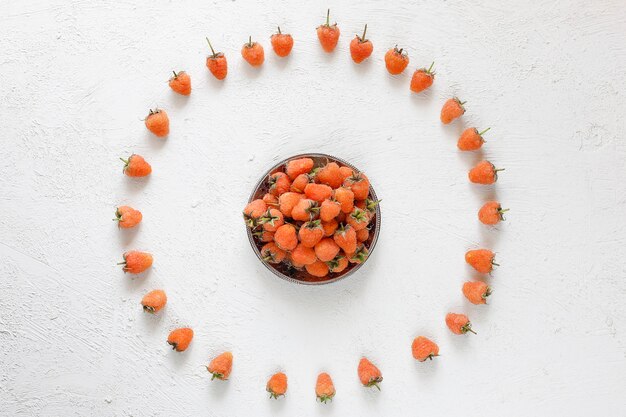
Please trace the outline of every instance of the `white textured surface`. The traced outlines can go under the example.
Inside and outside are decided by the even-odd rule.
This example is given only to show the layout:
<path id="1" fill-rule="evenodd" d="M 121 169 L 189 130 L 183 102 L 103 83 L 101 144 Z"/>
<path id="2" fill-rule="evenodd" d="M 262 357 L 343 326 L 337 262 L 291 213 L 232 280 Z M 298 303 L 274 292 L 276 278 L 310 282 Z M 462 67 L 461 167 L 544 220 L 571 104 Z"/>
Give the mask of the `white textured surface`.
<path id="1" fill-rule="evenodd" d="M 272 2 L 248 2 L 0 1 L 0 115 L 3 133 L 0 166 L 0 416 L 148 416 L 195 415 L 236 416 L 460 415 L 469 416 L 626 415 L 626 258 L 626 158 L 625 121 L 626 13 L 622 1 L 527 1 L 439 2 Z M 376 253 L 356 277 L 321 289 L 298 286 L 275 279 L 258 263 L 248 245 L 239 213 L 257 177 L 276 159 L 307 151 L 322 151 L 348 159 L 368 173 L 383 202 L 383 228 Z M 488 307 L 469 306 L 462 298 L 460 284 L 472 274 L 463 261 L 464 250 L 480 245 L 496 249 L 502 266 L 490 280 L 495 292 Z M 470 186 L 465 172 L 481 155 L 457 153 L 454 140 L 464 126 L 491 126 L 484 156 L 507 168 L 496 188 Z M 411 70 L 436 60 L 437 80 L 430 93 L 415 97 L 408 92 L 409 73 L 394 79 L 385 73 L 381 55 L 396 43 L 409 49 Z M 115 267 L 124 250 L 147 249 L 156 255 L 153 270 L 134 280 Z M 328 4 L 343 33 L 334 55 L 322 54 L 314 32 Z M 512 209 L 507 222 L 493 231 L 478 225 L 475 211 L 491 195 Z M 156 104 L 170 111 L 173 132 L 165 142 L 148 136 L 140 119 Z M 203 364 L 224 348 L 235 351 L 234 373 L 228 383 L 211 383 Z M 229 57 L 230 73 L 224 84 L 212 80 L 205 67 L 206 35 Z M 380 366 L 385 377 L 380 394 L 359 387 L 355 364 L 364 353 Z M 155 168 L 149 181 L 133 181 L 122 176 L 119 155 L 142 153 Z M 375 57 L 358 67 L 350 62 L 347 43 L 368 22 Z M 408 346 L 419 332 L 436 339 L 443 355 L 432 363 L 414 364 Z M 116 204 L 131 204 L 144 212 L 144 223 L 134 232 L 120 232 L 110 220 Z M 463 124 L 441 127 L 437 115 L 444 99 L 454 94 L 469 102 Z M 264 68 L 254 71 L 242 62 L 238 50 L 249 34 L 262 41 L 268 54 Z M 456 337 L 448 333 L 442 319 L 449 309 L 470 314 L 479 336 Z M 291 59 L 279 60 L 270 51 L 268 38 L 277 23 L 297 39 Z M 164 342 L 169 329 L 182 324 L 194 326 L 196 337 L 186 354 L 173 353 Z M 157 318 L 142 313 L 138 303 L 143 293 L 158 286 L 167 290 L 170 303 Z M 332 406 L 314 402 L 313 385 L 318 371 L 331 372 L 339 392 Z M 278 368 L 288 372 L 290 386 L 287 398 L 271 402 L 264 391 L 265 379 Z M 174 96 L 165 83 L 172 69 L 186 69 L 192 76 L 194 91 L 189 99 Z"/>

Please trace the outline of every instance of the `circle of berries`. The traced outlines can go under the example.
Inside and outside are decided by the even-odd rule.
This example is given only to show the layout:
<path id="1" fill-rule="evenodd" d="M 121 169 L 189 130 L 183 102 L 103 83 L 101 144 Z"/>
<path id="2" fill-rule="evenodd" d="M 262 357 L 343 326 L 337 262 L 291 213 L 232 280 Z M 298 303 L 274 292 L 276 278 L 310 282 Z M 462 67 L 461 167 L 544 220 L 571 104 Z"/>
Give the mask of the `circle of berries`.
<path id="1" fill-rule="evenodd" d="M 465 261 L 480 274 L 491 274 L 496 264 L 494 252 L 485 248 L 466 251 Z M 125 273 L 140 274 L 152 266 L 153 258 L 150 253 L 134 250 L 123 253 L 122 267 Z M 326 53 L 334 53 L 341 31 L 336 23 L 331 24 L 329 9 L 325 22 L 316 29 L 319 44 Z M 468 172 L 470 182 L 482 185 L 492 185 L 497 181 L 499 172 L 504 171 L 488 161 L 481 161 Z M 151 109 L 144 121 L 146 128 L 157 137 L 166 137 L 170 130 L 170 122 L 165 109 Z M 392 75 L 402 74 L 409 65 L 409 54 L 397 45 L 385 52 L 384 58 L 386 69 Z M 366 38 L 367 28 L 366 24 L 361 35 L 356 34 L 349 46 L 351 58 L 356 65 L 371 57 L 374 44 Z M 364 357 L 358 362 L 357 373 L 362 386 L 380 388 L 379 384 L 383 381 L 382 372 L 370 361 Z M 484 281 L 466 281 L 462 287 L 462 293 L 470 303 L 478 305 L 484 304 L 493 291 Z M 423 336 L 417 336 L 413 341 L 411 347 L 413 357 L 418 361 L 423 362 L 439 356 L 439 346 L 433 341 Z M 233 356 L 231 352 L 225 352 L 212 359 L 206 367 L 213 379 L 225 380 L 229 378 L 232 368 Z M 485 142 L 483 136 L 490 128 L 480 131 L 475 127 L 463 130 L 456 145 L 460 151 L 474 151 L 480 149 Z M 416 69 L 412 76 L 409 87 L 412 92 L 418 94 L 431 87 L 436 75 L 433 64 Z M 129 177 L 146 177 L 153 171 L 150 165 L 141 155 L 133 154 L 126 158 L 119 158 L 124 162 L 123 173 Z M 207 37 L 211 53 L 206 59 L 206 67 L 217 80 L 226 79 L 228 72 L 228 65 L 225 53 L 215 51 Z M 505 219 L 504 215 L 507 211 L 496 201 L 486 201 L 478 213 L 479 222 L 492 227 Z M 445 101 L 441 110 L 440 119 L 443 124 L 449 124 L 466 113 L 465 102 L 454 96 Z M 242 46 L 241 56 L 250 66 L 257 67 L 264 64 L 264 47 L 250 37 Z M 128 206 L 118 206 L 115 211 L 115 219 L 121 229 L 133 228 L 143 220 L 140 211 Z M 476 334 L 468 317 L 464 314 L 449 312 L 444 319 L 451 333 L 461 335 L 468 333 Z M 156 289 L 144 295 L 141 302 L 144 311 L 156 315 L 168 303 L 164 290 Z M 167 343 L 178 352 L 185 351 L 193 339 L 194 331 L 185 327 L 172 330 L 167 337 Z M 271 46 L 276 56 L 285 57 L 291 53 L 294 41 L 291 35 L 283 33 L 279 27 L 277 32 L 271 36 Z M 335 389 L 332 379 L 327 373 L 319 373 L 315 388 L 316 398 L 324 404 L 335 396 Z M 175 93 L 185 96 L 191 95 L 191 76 L 185 71 L 174 71 L 168 85 Z M 268 380 L 266 388 L 270 398 L 278 398 L 285 395 L 287 388 L 287 375 L 279 371 Z"/>

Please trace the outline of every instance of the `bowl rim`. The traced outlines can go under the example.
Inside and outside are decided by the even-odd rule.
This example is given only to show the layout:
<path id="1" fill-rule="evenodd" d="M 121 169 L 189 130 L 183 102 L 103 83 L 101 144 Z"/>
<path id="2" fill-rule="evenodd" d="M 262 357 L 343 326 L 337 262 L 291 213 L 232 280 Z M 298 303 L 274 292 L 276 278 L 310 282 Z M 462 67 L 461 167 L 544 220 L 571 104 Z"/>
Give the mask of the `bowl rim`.
<path id="1" fill-rule="evenodd" d="M 368 261 L 376 246 L 380 232 L 381 222 L 381 212 L 380 205 L 376 205 L 376 225 L 372 239 L 368 249 L 368 256 L 362 263 L 357 264 L 346 273 L 330 279 L 322 281 L 302 281 L 291 277 L 282 273 L 263 260 L 260 251 L 255 242 L 251 228 L 245 226 L 249 242 L 256 256 L 263 265 L 275 275 L 284 280 L 303 285 L 323 285 L 333 283 L 352 275 L 357 271 Z M 329 154 L 321 153 L 302 153 L 293 155 L 278 162 L 265 172 L 253 188 L 249 198 L 248 203 L 254 200 L 257 191 L 263 184 L 267 177 L 289 161 L 293 159 L 308 157 L 317 158 L 326 158 L 331 159 L 351 168 L 358 173 L 361 172 L 355 166 L 341 158 Z M 379 200 L 370 182 L 369 194 L 375 201 Z"/>

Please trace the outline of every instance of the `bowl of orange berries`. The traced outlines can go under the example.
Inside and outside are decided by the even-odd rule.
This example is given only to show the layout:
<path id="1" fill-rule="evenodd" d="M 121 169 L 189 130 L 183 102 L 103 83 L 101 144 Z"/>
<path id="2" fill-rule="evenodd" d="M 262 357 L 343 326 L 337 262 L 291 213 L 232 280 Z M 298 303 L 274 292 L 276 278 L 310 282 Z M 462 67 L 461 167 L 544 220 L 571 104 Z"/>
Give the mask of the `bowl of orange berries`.
<path id="1" fill-rule="evenodd" d="M 258 259 L 272 272 L 279 277 L 292 282 L 315 285 L 335 282 L 356 272 L 366 261 L 375 247 L 379 234 L 381 218 L 379 202 L 367 176 L 352 165 L 342 159 L 324 154 L 303 154 L 291 157 L 276 164 L 264 174 L 254 189 L 244 210 L 243 215 L 250 243 Z"/>

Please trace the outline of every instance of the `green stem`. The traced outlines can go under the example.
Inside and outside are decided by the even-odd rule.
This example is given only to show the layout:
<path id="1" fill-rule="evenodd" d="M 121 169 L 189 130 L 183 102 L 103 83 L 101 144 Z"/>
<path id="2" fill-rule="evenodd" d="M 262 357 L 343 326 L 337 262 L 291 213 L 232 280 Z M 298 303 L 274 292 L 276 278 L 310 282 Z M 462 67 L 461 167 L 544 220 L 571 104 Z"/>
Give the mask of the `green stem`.
<path id="1" fill-rule="evenodd" d="M 211 44 L 211 43 L 207 36 L 206 39 L 208 43 L 212 53 L 215 58 L 216 54 Z"/>
<path id="2" fill-rule="evenodd" d="M 366 39 L 365 39 L 367 28 L 367 24 L 365 24 L 364 30 L 363 34 L 361 38 L 361 42 L 365 42 Z"/>
<path id="3" fill-rule="evenodd" d="M 510 211 L 510 209 L 508 208 L 506 209 L 500 209 L 499 211 L 500 213 L 504 213 L 508 211 Z"/>
<path id="4" fill-rule="evenodd" d="M 172 71 L 174 75 L 174 78 L 178 77 L 178 74 L 174 71 Z"/>
<path id="5" fill-rule="evenodd" d="M 506 169 L 504 168 L 498 168 L 500 169 L 495 169 L 494 172 L 498 172 L 503 171 Z"/>
<path id="6" fill-rule="evenodd" d="M 427 73 L 431 73 L 431 71 L 434 65 L 434 61 L 433 61 L 427 71 Z"/>
<path id="7" fill-rule="evenodd" d="M 281 31 L 280 26 L 276 27 L 278 28 L 278 34 L 282 34 Z"/>
<path id="8" fill-rule="evenodd" d="M 326 22 L 326 26 L 330 26 L 329 21 L 329 17 L 330 9 L 328 9 L 327 12 Z"/>
<path id="9" fill-rule="evenodd" d="M 249 37 L 248 47 L 252 47 L 251 34 Z"/>
<path id="10" fill-rule="evenodd" d="M 485 133 L 490 130 L 490 127 L 478 133 L 479 135 L 480 136 L 481 136 Z"/>
<path id="11" fill-rule="evenodd" d="M 129 162 L 129 160 L 124 159 L 120 157 L 118 158 L 121 160 L 126 164 L 130 163 Z"/>
<path id="12" fill-rule="evenodd" d="M 468 331 L 476 335 L 478 334 L 473 330 L 470 328 L 468 328 L 467 331 Z"/>

